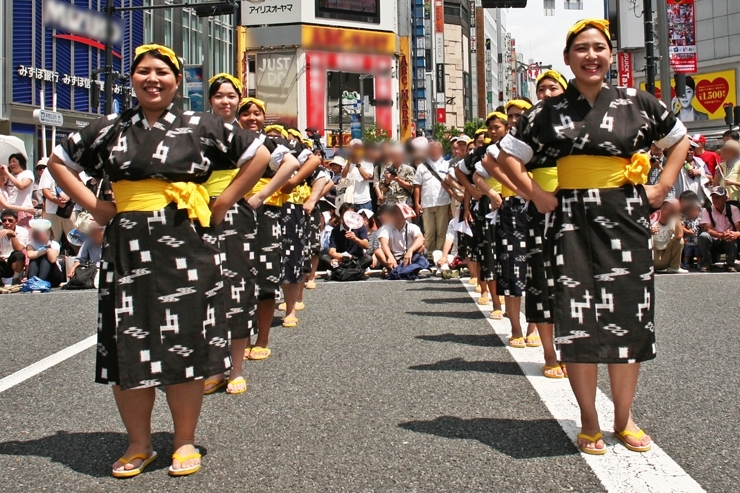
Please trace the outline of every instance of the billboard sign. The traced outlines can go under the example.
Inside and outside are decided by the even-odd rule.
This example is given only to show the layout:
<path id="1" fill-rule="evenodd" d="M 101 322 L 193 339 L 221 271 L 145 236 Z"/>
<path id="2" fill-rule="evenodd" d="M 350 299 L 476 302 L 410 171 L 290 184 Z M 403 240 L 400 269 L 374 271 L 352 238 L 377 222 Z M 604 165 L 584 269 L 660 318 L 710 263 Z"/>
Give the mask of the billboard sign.
<path id="1" fill-rule="evenodd" d="M 100 42 L 106 42 L 107 19 L 104 13 L 86 8 L 81 8 L 70 3 L 58 0 L 44 0 L 43 7 L 43 20 L 45 27 L 85 37 Z M 112 44 L 119 44 L 123 38 L 123 27 L 120 17 L 114 17 L 111 40 Z"/>
<path id="2" fill-rule="evenodd" d="M 240 2 L 241 20 L 241 26 L 254 26 L 284 24 L 301 23 L 301 0 L 245 0 Z"/>
<path id="3" fill-rule="evenodd" d="M 255 79 L 256 83 L 256 96 L 265 102 L 268 108 L 266 123 L 280 122 L 293 127 L 297 127 L 297 56 L 295 51 L 278 52 L 258 53 L 256 59 Z"/>
<path id="4" fill-rule="evenodd" d="M 695 74 L 686 77 L 686 94 L 684 98 L 677 98 L 673 87 L 671 88 L 672 100 L 671 108 L 682 122 L 710 120 L 723 120 L 725 116 L 723 106 L 727 104 L 738 105 L 736 90 L 736 73 L 734 69 L 725 71 Z M 656 97 L 660 98 L 660 82 L 656 82 Z M 640 86 L 643 90 L 645 86 L 643 82 Z M 676 83 L 672 79 L 671 86 Z"/>
<path id="5" fill-rule="evenodd" d="M 633 65 L 632 52 L 623 52 L 619 51 L 617 59 L 618 73 L 618 86 L 634 88 Z"/>
<path id="6" fill-rule="evenodd" d="M 669 55 L 672 69 L 676 73 L 695 73 L 698 69 L 697 52 L 695 6 L 694 0 L 667 0 L 667 16 Z"/>
<path id="7" fill-rule="evenodd" d="M 190 101 L 190 110 L 200 112 L 204 111 L 205 106 L 204 101 L 203 76 L 203 69 L 201 65 L 185 65 L 183 71 L 183 76 L 187 92 L 187 96 Z"/>

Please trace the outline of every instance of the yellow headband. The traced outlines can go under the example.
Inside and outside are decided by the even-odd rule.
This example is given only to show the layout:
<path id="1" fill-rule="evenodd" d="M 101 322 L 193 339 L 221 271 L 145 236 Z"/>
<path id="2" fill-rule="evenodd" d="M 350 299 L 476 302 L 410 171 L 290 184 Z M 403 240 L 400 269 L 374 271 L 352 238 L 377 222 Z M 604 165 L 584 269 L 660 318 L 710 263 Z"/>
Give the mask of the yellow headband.
<path id="1" fill-rule="evenodd" d="M 518 99 L 514 99 L 506 103 L 505 107 L 505 111 L 509 112 L 508 111 L 508 109 L 512 106 L 514 106 L 525 111 L 531 108 L 532 106 L 531 104 L 524 100 Z"/>
<path id="2" fill-rule="evenodd" d="M 591 19 L 583 19 L 574 24 L 568 31 L 566 37 L 566 47 L 571 39 L 589 26 L 595 27 L 604 33 L 609 40 L 612 38 L 609 30 L 609 20 L 593 18 Z"/>
<path id="3" fill-rule="evenodd" d="M 493 118 L 497 118 L 505 122 L 507 121 L 507 117 L 504 113 L 494 111 L 494 112 L 489 113 L 486 118 L 486 122 L 487 122 Z"/>
<path id="4" fill-rule="evenodd" d="M 216 80 L 221 79 L 225 79 L 231 83 L 235 88 L 237 93 L 241 94 L 242 90 L 242 84 L 238 79 L 231 75 L 227 73 L 220 73 L 210 78 L 208 82 L 211 86 Z"/>
<path id="5" fill-rule="evenodd" d="M 181 70 L 180 60 L 172 49 L 161 45 L 155 44 L 149 44 L 145 45 L 141 45 L 135 49 L 134 58 L 134 65 L 136 60 L 147 53 L 154 51 L 165 57 L 170 60 L 175 67 L 179 70 Z"/>
<path id="6" fill-rule="evenodd" d="M 304 145 L 310 149 L 313 149 L 314 144 L 313 141 L 306 139 L 305 139 L 301 141 Z"/>
<path id="7" fill-rule="evenodd" d="M 481 134 L 489 132 L 487 128 L 478 128 L 480 129 L 476 130 L 474 135 L 477 137 L 477 136 Z"/>
<path id="8" fill-rule="evenodd" d="M 298 130 L 292 128 L 287 130 L 288 133 L 293 136 L 300 140 L 303 140 L 303 136 L 302 135 Z"/>
<path id="9" fill-rule="evenodd" d="M 537 77 L 536 83 L 536 87 L 539 87 L 540 82 L 545 79 L 548 78 L 553 80 L 560 84 L 563 89 L 567 89 L 567 83 L 564 77 L 558 71 L 552 70 L 548 70 Z"/>
<path id="10" fill-rule="evenodd" d="M 238 115 L 244 107 L 249 104 L 254 104 L 261 109 L 263 113 L 266 113 L 266 103 L 261 100 L 257 99 L 253 97 L 242 98 L 237 113 Z"/>
<path id="11" fill-rule="evenodd" d="M 279 132 L 283 138 L 287 139 L 289 138 L 289 134 L 288 133 L 283 126 L 275 124 L 271 125 L 265 126 L 263 130 L 265 134 L 270 133 L 268 132 L 274 131 Z"/>

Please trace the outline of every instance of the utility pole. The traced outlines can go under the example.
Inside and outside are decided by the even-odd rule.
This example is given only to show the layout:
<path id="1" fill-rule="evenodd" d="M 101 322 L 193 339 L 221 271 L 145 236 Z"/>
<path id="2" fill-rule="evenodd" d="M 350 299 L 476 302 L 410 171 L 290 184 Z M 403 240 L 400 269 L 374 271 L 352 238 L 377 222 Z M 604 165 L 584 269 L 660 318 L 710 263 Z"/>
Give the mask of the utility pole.
<path id="1" fill-rule="evenodd" d="M 652 0 L 643 0 L 644 32 L 644 36 L 646 51 L 646 91 L 654 95 L 655 93 L 655 66 L 654 43 L 654 28 L 653 15 Z"/>
<path id="2" fill-rule="evenodd" d="M 339 93 L 340 91 L 339 100 L 339 148 L 342 149 L 343 147 L 343 82 L 343 72 L 339 70 L 338 74 L 339 78 Z"/>
<path id="3" fill-rule="evenodd" d="M 113 21 L 114 9 L 114 0 L 106 0 L 105 13 L 106 11 L 106 39 L 104 55 L 104 66 L 103 70 L 104 82 L 104 114 L 108 115 L 112 113 L 113 70 L 112 51 Z"/>
<path id="4" fill-rule="evenodd" d="M 657 0 L 657 17 L 658 27 L 657 31 L 660 60 L 659 70 L 660 68 L 661 99 L 666 106 L 671 110 L 671 70 L 669 50 L 668 28 L 667 23 L 667 7 L 666 0 Z"/>

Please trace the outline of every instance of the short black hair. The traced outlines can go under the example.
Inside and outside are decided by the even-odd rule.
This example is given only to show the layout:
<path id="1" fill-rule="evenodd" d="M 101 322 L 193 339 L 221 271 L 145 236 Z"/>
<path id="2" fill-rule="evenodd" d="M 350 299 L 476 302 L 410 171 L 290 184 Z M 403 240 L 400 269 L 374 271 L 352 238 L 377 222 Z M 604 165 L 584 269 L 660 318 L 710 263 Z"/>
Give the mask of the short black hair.
<path id="1" fill-rule="evenodd" d="M 740 134 L 738 131 L 732 130 L 726 130 L 723 134 L 723 136 L 735 141 L 740 141 Z"/>
<path id="2" fill-rule="evenodd" d="M 14 159 L 18 160 L 20 166 L 25 170 L 27 169 L 27 159 L 23 154 L 19 153 L 13 153 L 15 154 L 11 154 L 8 158 L 8 163 L 11 159 L 16 158 Z"/>
<path id="3" fill-rule="evenodd" d="M 226 83 L 231 84 L 238 96 L 240 95 L 240 91 L 236 87 L 232 81 L 224 77 L 220 77 L 210 84 L 209 88 L 209 92 L 208 96 L 209 100 L 215 95 L 223 84 Z"/>
<path id="4" fill-rule="evenodd" d="M 356 211 L 356 207 L 354 204 L 347 202 L 343 202 L 338 211 L 338 216 L 343 219 L 344 214 L 348 211 Z"/>
<path id="5" fill-rule="evenodd" d="M 694 80 L 693 77 L 689 76 L 686 76 L 686 77 L 685 83 L 686 87 L 690 87 L 694 92 L 696 89 L 696 85 Z"/>
<path id="6" fill-rule="evenodd" d="M 694 201 L 699 201 L 698 195 L 693 191 L 691 190 L 686 190 L 679 195 L 679 201 L 687 201 L 685 200 Z"/>
<path id="7" fill-rule="evenodd" d="M 388 204 L 384 204 L 377 210 L 376 215 L 379 216 L 379 215 L 392 213 L 395 209 L 399 209 L 394 205 Z"/>
<path id="8" fill-rule="evenodd" d="M 18 215 L 17 211 L 10 209 L 4 209 L 0 214 L 0 218 L 6 217 L 7 216 L 11 216 L 17 220 L 18 220 Z"/>

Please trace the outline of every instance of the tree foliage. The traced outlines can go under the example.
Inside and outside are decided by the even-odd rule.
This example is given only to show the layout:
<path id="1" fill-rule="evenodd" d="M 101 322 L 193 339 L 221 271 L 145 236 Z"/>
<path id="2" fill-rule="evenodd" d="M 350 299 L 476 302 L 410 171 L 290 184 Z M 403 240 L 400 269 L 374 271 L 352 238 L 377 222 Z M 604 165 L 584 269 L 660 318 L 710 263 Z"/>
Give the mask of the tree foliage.
<path id="1" fill-rule="evenodd" d="M 375 125 L 366 128 L 363 137 L 363 141 L 366 143 L 376 143 L 385 141 L 390 140 L 390 136 L 386 130 L 379 128 Z"/>
<path id="2" fill-rule="evenodd" d="M 465 122 L 463 133 L 472 139 L 475 135 L 475 132 L 480 128 L 485 126 L 485 121 L 481 118 L 475 118 L 475 119 Z"/>

